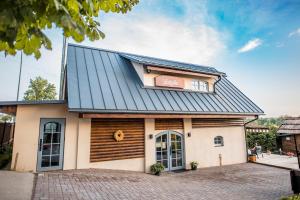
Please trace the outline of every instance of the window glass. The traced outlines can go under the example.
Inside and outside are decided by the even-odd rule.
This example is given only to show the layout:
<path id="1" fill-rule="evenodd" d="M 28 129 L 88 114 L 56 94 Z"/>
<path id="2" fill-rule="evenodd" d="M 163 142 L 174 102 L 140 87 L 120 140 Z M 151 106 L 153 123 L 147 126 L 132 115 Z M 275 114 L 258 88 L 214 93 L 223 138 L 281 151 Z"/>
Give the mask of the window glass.
<path id="1" fill-rule="evenodd" d="M 215 146 L 224 146 L 224 141 L 222 136 L 217 136 L 214 138 L 214 142 Z"/>
<path id="2" fill-rule="evenodd" d="M 198 80 L 192 80 L 192 90 L 206 92 L 208 91 L 208 83 L 204 81 Z"/>

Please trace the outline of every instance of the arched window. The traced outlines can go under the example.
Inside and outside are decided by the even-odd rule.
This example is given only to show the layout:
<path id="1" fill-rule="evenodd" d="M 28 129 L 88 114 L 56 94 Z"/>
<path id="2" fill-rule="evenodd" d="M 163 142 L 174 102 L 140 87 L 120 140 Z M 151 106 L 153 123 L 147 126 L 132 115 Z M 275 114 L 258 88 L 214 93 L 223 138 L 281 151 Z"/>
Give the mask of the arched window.
<path id="1" fill-rule="evenodd" d="M 224 146 L 224 141 L 222 136 L 216 136 L 214 139 L 214 141 L 215 147 Z"/>

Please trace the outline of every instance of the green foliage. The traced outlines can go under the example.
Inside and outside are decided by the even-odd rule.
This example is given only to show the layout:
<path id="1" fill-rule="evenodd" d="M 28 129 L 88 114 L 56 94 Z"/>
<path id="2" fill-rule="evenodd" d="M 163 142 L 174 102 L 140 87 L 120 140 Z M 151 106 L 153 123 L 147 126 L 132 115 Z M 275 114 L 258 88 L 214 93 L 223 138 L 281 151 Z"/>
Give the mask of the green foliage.
<path id="1" fill-rule="evenodd" d="M 12 146 L 10 145 L 8 145 L 4 148 L 0 149 L 0 169 L 3 169 L 10 161 L 12 157 Z"/>
<path id="2" fill-rule="evenodd" d="M 157 163 L 152 165 L 151 165 L 150 169 L 152 173 L 156 175 L 160 175 L 160 174 L 165 168 L 161 163 Z"/>
<path id="3" fill-rule="evenodd" d="M 300 200 L 300 194 L 296 195 L 295 195 L 287 197 L 281 198 L 281 200 Z"/>
<path id="4" fill-rule="evenodd" d="M 190 163 L 191 167 L 192 170 L 196 170 L 198 165 L 198 162 L 197 161 L 193 161 Z"/>
<path id="5" fill-rule="evenodd" d="M 273 151 L 277 150 L 276 135 L 278 129 L 282 122 L 284 117 L 280 117 L 278 118 L 261 118 L 256 121 L 256 124 L 265 126 L 269 128 L 269 132 L 267 133 L 248 133 L 247 136 L 247 144 L 249 148 L 253 148 L 254 147 L 256 143 L 261 146 L 262 146 L 264 152 L 268 150 Z"/>
<path id="6" fill-rule="evenodd" d="M 52 100 L 56 98 L 56 89 L 54 84 L 48 83 L 48 81 L 39 76 L 34 80 L 30 79 L 30 83 L 29 88 L 24 94 L 24 100 L 30 101 L 39 100 Z"/>
<path id="7" fill-rule="evenodd" d="M 263 151 L 267 151 L 268 150 L 272 151 L 277 150 L 276 141 L 276 134 L 272 132 L 268 132 L 270 133 L 248 133 L 247 136 L 247 144 L 249 148 L 253 148 L 254 147 L 256 143 L 261 146 L 262 146 Z"/>
<path id="8" fill-rule="evenodd" d="M 37 59 L 41 56 L 40 49 L 42 45 L 44 48 L 51 50 L 51 42 L 42 30 L 51 29 L 53 25 L 62 29 L 64 36 L 71 37 L 77 42 L 81 42 L 87 37 L 92 41 L 104 38 L 104 33 L 99 29 L 100 23 L 94 19 L 98 16 L 100 11 L 108 12 L 125 13 L 131 10 L 133 6 L 137 4 L 139 0 L 0 0 L 0 51 L 4 51 L 7 54 L 15 55 L 17 50 L 21 50 L 28 55 L 34 54 Z"/>
<path id="9" fill-rule="evenodd" d="M 256 121 L 257 124 L 260 125 L 266 126 L 269 127 L 274 127 L 272 126 L 279 127 L 281 125 L 284 119 L 284 117 L 288 117 L 286 116 L 281 116 L 283 117 L 273 118 L 261 118 Z"/>
<path id="10" fill-rule="evenodd" d="M 12 121 L 13 117 L 9 115 L 0 115 L 0 122 L 8 122 Z"/>

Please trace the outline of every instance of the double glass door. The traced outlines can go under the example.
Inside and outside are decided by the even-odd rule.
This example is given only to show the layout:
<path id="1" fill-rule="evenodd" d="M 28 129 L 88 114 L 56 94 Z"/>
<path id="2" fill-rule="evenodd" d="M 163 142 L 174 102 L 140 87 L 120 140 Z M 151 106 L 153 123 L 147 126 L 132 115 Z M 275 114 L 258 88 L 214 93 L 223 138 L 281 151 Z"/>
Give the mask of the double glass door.
<path id="1" fill-rule="evenodd" d="M 184 167 L 183 160 L 183 138 L 181 134 L 174 131 L 166 131 L 164 132 L 163 132 L 157 136 L 156 137 L 156 159 L 157 163 L 162 163 L 164 166 L 166 171 L 181 169 Z"/>

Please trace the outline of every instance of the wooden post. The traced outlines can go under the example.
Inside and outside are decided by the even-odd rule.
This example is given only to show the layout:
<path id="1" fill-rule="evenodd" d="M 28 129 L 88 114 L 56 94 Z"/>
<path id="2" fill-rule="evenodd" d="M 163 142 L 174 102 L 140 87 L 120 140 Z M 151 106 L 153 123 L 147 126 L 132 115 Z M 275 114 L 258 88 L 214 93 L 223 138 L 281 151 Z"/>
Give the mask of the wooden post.
<path id="1" fill-rule="evenodd" d="M 297 145 L 296 136 L 294 133 L 293 137 L 294 135 L 294 140 L 295 144 L 296 154 L 298 162 L 298 166 L 300 170 L 300 162 L 298 149 Z"/>

